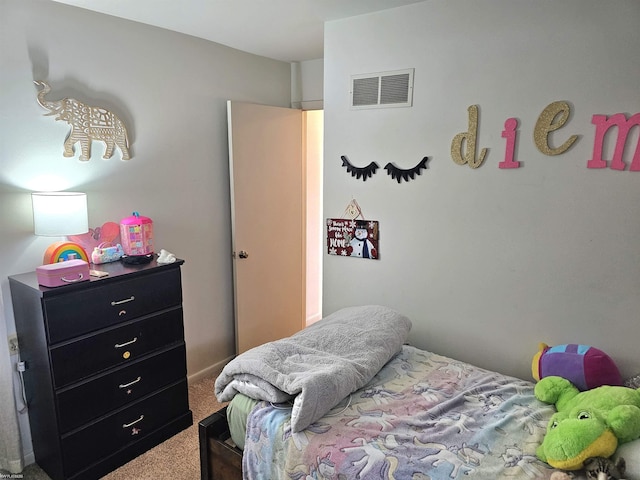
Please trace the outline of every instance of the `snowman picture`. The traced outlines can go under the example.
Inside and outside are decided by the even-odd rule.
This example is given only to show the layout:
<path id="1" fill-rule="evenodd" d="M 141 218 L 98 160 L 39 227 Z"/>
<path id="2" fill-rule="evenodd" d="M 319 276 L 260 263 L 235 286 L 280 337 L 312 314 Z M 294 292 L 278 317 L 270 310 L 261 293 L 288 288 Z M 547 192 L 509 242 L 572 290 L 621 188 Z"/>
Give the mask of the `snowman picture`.
<path id="1" fill-rule="evenodd" d="M 355 230 L 353 236 L 349 242 L 349 247 L 347 247 L 348 255 L 354 257 L 375 259 L 377 256 L 377 250 L 373 243 L 369 238 L 368 222 L 363 220 L 355 220 Z"/>
<path id="2" fill-rule="evenodd" d="M 357 220 L 354 218 L 327 218 L 326 222 L 327 230 L 327 253 L 330 255 L 368 259 L 379 259 L 379 247 L 378 243 L 379 235 L 379 222 L 374 220 Z"/>

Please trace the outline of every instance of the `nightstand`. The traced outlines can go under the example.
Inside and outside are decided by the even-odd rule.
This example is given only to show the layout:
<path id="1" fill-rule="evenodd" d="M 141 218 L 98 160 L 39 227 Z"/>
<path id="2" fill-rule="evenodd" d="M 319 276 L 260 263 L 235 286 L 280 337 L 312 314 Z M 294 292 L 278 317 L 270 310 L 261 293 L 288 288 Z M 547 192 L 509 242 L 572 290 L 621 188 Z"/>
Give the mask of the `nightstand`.
<path id="1" fill-rule="evenodd" d="M 183 320 L 180 261 L 160 266 L 154 261 L 145 265 L 126 265 L 116 262 L 91 267 L 108 272 L 108 276 L 53 288 L 39 286 L 35 272 L 9 276 L 21 360 L 25 362 L 24 379 L 32 439 L 36 462 L 53 480 L 74 479 L 97 479 L 191 425 L 193 413 L 189 410 Z"/>

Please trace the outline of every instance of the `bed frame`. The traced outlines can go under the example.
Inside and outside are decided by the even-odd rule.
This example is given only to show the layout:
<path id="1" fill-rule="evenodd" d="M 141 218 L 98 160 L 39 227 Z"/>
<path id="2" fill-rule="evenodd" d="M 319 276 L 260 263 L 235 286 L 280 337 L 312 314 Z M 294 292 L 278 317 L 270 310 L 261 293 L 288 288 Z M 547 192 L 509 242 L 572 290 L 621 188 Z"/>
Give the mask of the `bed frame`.
<path id="1" fill-rule="evenodd" d="M 242 451 L 235 446 L 232 442 L 227 421 L 226 406 L 208 417 L 200 421 L 198 425 L 200 454 L 201 480 L 242 480 Z"/>

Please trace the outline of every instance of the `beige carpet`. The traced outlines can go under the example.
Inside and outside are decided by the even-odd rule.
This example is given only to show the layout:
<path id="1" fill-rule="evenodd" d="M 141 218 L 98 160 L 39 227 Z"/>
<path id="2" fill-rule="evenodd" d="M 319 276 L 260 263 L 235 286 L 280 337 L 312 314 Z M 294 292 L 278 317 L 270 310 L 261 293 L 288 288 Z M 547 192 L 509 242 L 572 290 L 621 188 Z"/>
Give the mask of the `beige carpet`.
<path id="1" fill-rule="evenodd" d="M 224 406 L 216 401 L 214 390 L 215 377 L 208 377 L 189 386 L 189 402 L 193 415 L 194 422 L 192 426 L 129 462 L 103 478 L 105 480 L 155 480 L 160 479 L 183 480 L 200 480 L 200 468 L 198 430 L 198 422 Z M 21 478 L 28 480 L 51 480 L 37 465 L 30 465 L 24 471 Z"/>

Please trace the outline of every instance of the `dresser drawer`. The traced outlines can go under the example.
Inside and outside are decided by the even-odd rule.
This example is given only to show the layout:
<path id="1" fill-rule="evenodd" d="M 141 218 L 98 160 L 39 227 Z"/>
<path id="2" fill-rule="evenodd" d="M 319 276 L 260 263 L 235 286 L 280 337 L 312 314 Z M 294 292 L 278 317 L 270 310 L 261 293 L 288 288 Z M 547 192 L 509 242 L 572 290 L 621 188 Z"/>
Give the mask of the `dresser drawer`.
<path id="1" fill-rule="evenodd" d="M 186 376 L 185 344 L 153 355 L 101 376 L 56 392 L 59 416 L 59 427 L 61 432 L 65 433 L 86 423 L 91 420 L 139 399 Z"/>
<path id="2" fill-rule="evenodd" d="M 120 411 L 114 413 L 84 428 L 62 437 L 62 450 L 64 461 L 65 477 L 69 477 L 99 460 L 115 452 L 140 439 L 174 419 L 188 412 L 188 400 L 186 378 L 179 382 L 166 388 L 154 395 L 146 398 Z"/>
<path id="3" fill-rule="evenodd" d="M 44 308 L 49 340 L 52 344 L 154 312 L 179 305 L 182 303 L 180 270 L 176 267 L 155 273 L 117 282 L 101 284 L 97 286 L 50 297 L 44 299 Z"/>
<path id="4" fill-rule="evenodd" d="M 51 349 L 50 353 L 54 384 L 58 388 L 101 372 L 110 368 L 130 363 L 139 358 L 152 352 L 183 341 L 183 328 L 182 307 L 177 307 L 159 314 L 147 317 L 113 328 L 107 329 L 96 334 L 82 338 L 76 341 L 56 346 Z"/>

